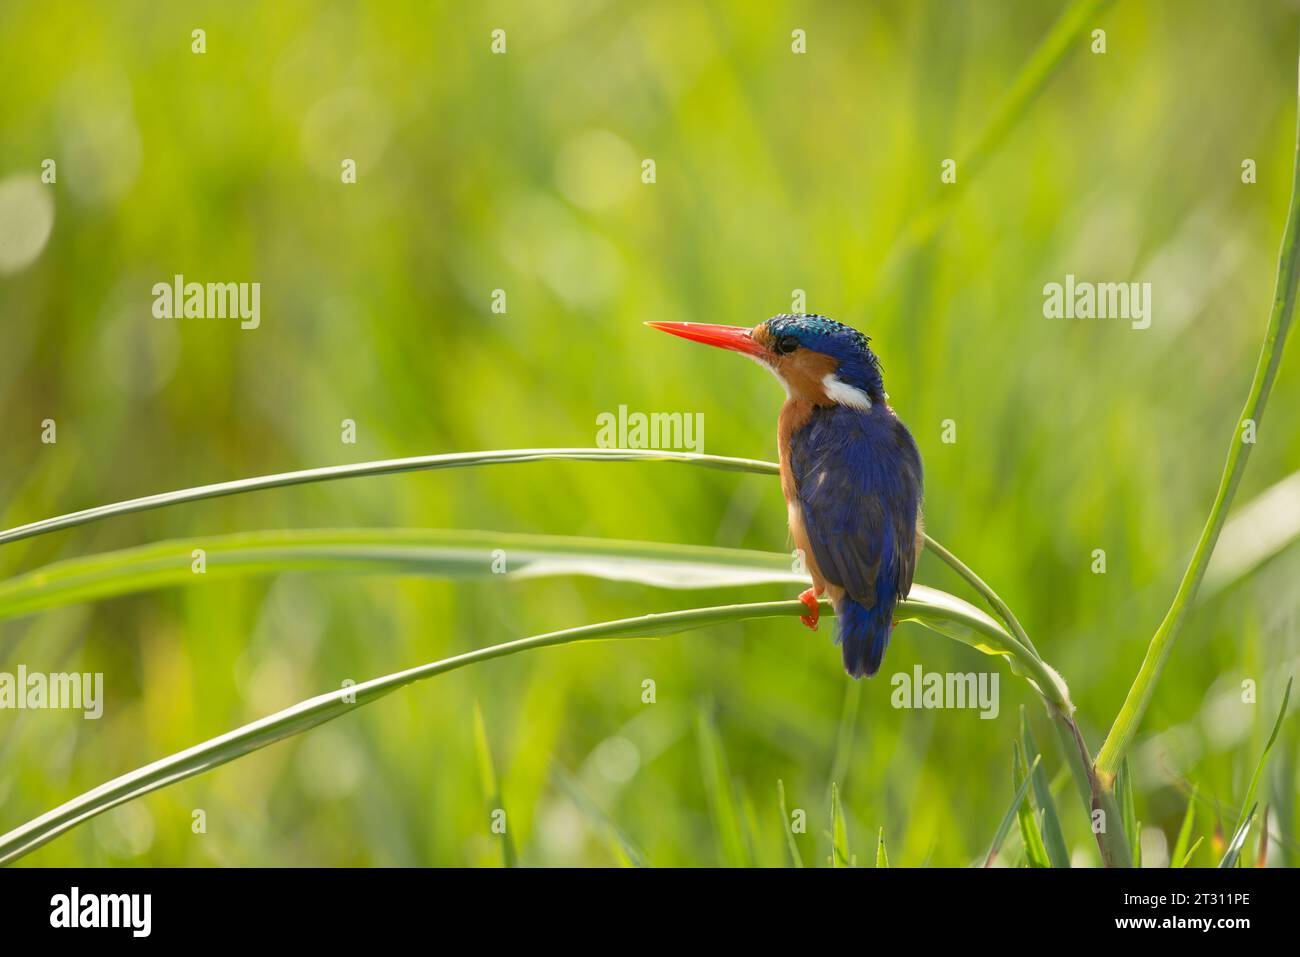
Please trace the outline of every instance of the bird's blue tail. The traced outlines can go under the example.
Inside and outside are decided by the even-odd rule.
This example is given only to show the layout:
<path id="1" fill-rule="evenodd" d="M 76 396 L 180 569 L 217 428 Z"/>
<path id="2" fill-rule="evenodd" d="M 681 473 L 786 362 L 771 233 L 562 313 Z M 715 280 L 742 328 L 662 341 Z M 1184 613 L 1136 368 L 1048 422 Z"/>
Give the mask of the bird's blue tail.
<path id="1" fill-rule="evenodd" d="M 867 608 L 845 595 L 837 604 L 837 642 L 841 645 L 844 666 L 849 675 L 855 678 L 875 676 L 880 667 L 893 629 L 893 602 L 879 602 L 872 608 Z"/>

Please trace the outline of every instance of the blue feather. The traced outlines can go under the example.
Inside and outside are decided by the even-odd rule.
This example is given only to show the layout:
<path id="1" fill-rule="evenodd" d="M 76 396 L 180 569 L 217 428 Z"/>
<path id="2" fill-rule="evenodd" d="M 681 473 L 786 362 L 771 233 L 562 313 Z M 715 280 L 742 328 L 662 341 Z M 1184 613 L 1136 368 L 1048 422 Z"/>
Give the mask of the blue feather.
<path id="1" fill-rule="evenodd" d="M 837 625 L 837 641 L 841 646 L 843 661 L 846 672 L 854 678 L 874 676 L 880 668 L 893 628 L 893 605 L 881 603 L 872 608 L 867 608 L 846 596 L 836 603 Z"/>
<path id="2" fill-rule="evenodd" d="M 790 437 L 790 462 L 808 541 L 820 572 L 827 581 L 844 589 L 845 595 L 837 604 L 838 634 L 847 671 L 855 677 L 877 673 L 890 636 L 894 607 L 910 591 L 915 565 L 915 542 L 922 487 L 922 465 L 913 439 L 888 406 L 881 403 L 865 411 L 841 405 L 816 408 L 805 425 Z"/>

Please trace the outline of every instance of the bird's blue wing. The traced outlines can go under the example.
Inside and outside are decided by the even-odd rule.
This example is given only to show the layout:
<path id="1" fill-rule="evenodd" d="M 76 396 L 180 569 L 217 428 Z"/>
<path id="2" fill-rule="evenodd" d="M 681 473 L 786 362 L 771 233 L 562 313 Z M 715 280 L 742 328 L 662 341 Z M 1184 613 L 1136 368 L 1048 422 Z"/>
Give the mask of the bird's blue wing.
<path id="1" fill-rule="evenodd" d="M 864 412 L 843 406 L 816 409 L 806 425 L 790 437 L 790 465 L 809 543 L 822 576 L 865 607 L 905 598 L 912 584 L 916 558 L 915 541 L 922 486 L 922 465 L 914 441 L 900 421 L 886 407 Z"/>

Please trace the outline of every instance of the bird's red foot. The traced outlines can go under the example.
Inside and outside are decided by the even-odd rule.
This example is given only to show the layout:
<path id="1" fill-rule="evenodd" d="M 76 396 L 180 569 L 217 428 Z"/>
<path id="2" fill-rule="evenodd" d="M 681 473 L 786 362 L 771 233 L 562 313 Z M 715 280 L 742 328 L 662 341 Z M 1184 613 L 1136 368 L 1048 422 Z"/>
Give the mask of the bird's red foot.
<path id="1" fill-rule="evenodd" d="M 809 608 L 809 614 L 800 617 L 801 622 L 811 630 L 817 631 L 820 611 L 820 605 L 814 590 L 811 586 L 799 595 L 799 600 Z"/>

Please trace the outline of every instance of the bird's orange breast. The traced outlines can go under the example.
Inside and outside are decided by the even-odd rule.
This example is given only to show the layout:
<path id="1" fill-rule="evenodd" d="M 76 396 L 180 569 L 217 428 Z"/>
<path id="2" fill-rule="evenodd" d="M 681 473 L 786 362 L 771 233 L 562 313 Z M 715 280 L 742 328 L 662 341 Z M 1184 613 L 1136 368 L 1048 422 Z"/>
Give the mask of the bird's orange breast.
<path id="1" fill-rule="evenodd" d="M 816 562 L 806 530 L 796 482 L 790 464 L 791 440 L 794 434 L 807 424 L 814 410 L 814 403 L 806 399 L 790 398 L 784 405 L 778 419 L 778 438 L 779 466 L 782 491 L 787 507 L 788 526 L 794 548 L 798 550 L 811 577 L 817 595 L 821 595 L 830 589 L 830 598 L 835 599 L 843 590 L 827 582 Z"/>

